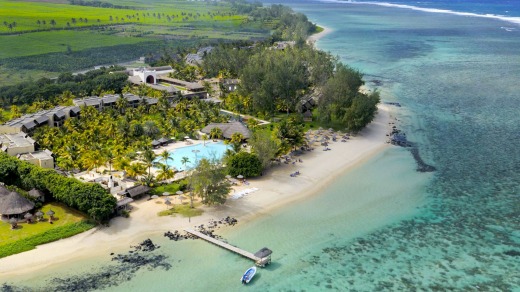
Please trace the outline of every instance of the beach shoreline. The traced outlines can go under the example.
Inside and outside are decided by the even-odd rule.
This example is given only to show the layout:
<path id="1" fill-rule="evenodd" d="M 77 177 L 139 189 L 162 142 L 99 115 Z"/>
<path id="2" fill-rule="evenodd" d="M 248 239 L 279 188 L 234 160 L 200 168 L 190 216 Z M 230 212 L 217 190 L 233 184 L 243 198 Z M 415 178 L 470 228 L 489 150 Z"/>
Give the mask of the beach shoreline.
<path id="1" fill-rule="evenodd" d="M 390 129 L 389 123 L 392 118 L 391 108 L 386 105 L 379 105 L 379 109 L 374 121 L 358 134 L 346 142 L 331 142 L 328 147 L 333 150 L 324 152 L 321 146 L 298 157 L 302 163 L 276 165 L 260 177 L 248 179 L 249 185 L 235 186 L 231 194 L 253 188 L 259 189 L 238 199 L 229 198 L 224 205 L 211 207 L 203 207 L 205 212 L 200 216 L 191 218 L 175 217 L 158 217 L 157 213 L 165 209 L 161 199 L 152 200 L 142 199 L 132 203 L 134 207 L 129 218 L 114 218 L 108 227 L 99 227 L 69 238 L 42 245 L 33 250 L 0 259 L 0 280 L 4 282 L 6 278 L 22 276 L 45 269 L 51 269 L 73 261 L 107 255 L 111 253 L 127 250 L 130 245 L 134 245 L 150 236 L 191 227 L 230 216 L 238 219 L 240 224 L 254 220 L 288 204 L 319 194 L 321 190 L 339 177 L 390 146 L 386 142 L 386 135 Z M 289 175 L 297 170 L 302 174 L 295 177 Z M 180 203 L 174 200 L 174 204 Z"/>
<path id="2" fill-rule="evenodd" d="M 310 43 L 315 43 L 317 42 L 324 37 L 334 31 L 330 28 L 322 25 L 319 26 L 324 29 L 323 30 L 323 31 L 311 35 L 307 38 L 307 42 Z"/>

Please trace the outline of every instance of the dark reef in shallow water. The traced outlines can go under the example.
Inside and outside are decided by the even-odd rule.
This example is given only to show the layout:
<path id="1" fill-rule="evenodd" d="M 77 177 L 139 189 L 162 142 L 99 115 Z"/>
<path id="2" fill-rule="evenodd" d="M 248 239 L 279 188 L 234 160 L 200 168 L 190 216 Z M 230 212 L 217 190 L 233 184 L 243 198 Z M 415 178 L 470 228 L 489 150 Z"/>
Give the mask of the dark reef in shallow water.
<path id="1" fill-rule="evenodd" d="M 417 171 L 420 172 L 431 172 L 436 171 L 435 167 L 424 162 L 424 161 L 420 155 L 418 147 L 412 142 L 408 141 L 406 134 L 395 126 L 393 126 L 391 132 L 387 135 L 391 139 L 387 142 L 393 145 L 402 147 L 409 148 L 412 155 L 418 166 Z"/>
<path id="2" fill-rule="evenodd" d="M 42 291 L 88 291 L 104 289 L 110 287 L 116 286 L 123 282 L 131 280 L 134 274 L 142 268 L 146 268 L 149 270 L 160 268 L 167 270 L 171 268 L 170 264 L 166 262 L 167 256 L 155 254 L 152 252 L 161 247 L 154 244 L 150 239 L 147 239 L 136 246 L 132 246 L 132 250 L 125 254 L 118 254 L 112 257 L 112 261 L 116 263 L 115 265 L 110 265 L 103 267 L 98 271 L 90 273 L 67 277 L 57 277 L 49 280 L 47 287 L 40 287 Z M 23 287 L 11 286 L 7 284 L 2 285 L 0 291 L 11 291 L 15 292 L 22 291 L 34 291 L 34 289 Z"/>

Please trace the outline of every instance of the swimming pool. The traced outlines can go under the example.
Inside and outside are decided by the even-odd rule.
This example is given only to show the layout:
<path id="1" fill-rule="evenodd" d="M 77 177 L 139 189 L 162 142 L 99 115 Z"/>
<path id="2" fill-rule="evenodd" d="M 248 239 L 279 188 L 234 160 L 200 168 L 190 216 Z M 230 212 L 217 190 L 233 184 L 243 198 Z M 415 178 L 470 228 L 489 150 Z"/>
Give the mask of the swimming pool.
<path id="1" fill-rule="evenodd" d="M 194 145 L 178 148 L 174 150 L 170 151 L 171 157 L 174 159 L 168 161 L 168 165 L 175 168 L 180 171 L 185 170 L 185 167 L 189 169 L 194 167 L 199 160 L 203 158 L 212 159 L 214 158 L 218 160 L 222 159 L 223 156 L 226 150 L 232 148 L 228 145 L 224 144 L 223 140 L 218 142 L 208 142 Z M 185 165 L 182 164 L 182 157 L 187 157 L 190 161 Z M 159 158 L 155 161 L 163 163 L 162 159 Z"/>

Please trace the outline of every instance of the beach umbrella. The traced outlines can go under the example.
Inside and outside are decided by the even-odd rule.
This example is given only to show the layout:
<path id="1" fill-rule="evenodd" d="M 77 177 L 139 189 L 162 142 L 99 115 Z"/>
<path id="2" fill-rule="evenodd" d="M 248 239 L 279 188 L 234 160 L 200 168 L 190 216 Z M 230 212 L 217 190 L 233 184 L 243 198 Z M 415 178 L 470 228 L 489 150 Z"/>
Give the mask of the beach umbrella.
<path id="1" fill-rule="evenodd" d="M 29 220 L 34 216 L 32 214 L 28 213 L 27 212 L 24 216 L 25 219 Z"/>
<path id="2" fill-rule="evenodd" d="M 157 195 L 153 195 L 152 194 L 151 199 L 156 199 L 160 196 Z"/>
<path id="3" fill-rule="evenodd" d="M 42 211 L 38 211 L 35 213 L 36 217 L 41 218 L 42 218 L 44 214 Z"/>
<path id="4" fill-rule="evenodd" d="M 185 197 L 181 195 L 178 196 L 178 197 L 182 205 L 183 198 L 184 200 L 185 198 Z"/>
<path id="5" fill-rule="evenodd" d="M 47 214 L 45 215 L 52 216 L 56 213 L 51 209 L 45 213 Z"/>
<path id="6" fill-rule="evenodd" d="M 231 177 L 231 175 L 226 175 L 225 177 L 226 179 L 230 179 Z"/>
<path id="7" fill-rule="evenodd" d="M 171 201 L 167 200 L 166 199 L 165 203 L 167 207 L 167 208 L 171 205 L 172 205 Z"/>
<path id="8" fill-rule="evenodd" d="M 184 139 L 190 139 L 190 137 L 189 136 L 185 136 Z"/>
<path id="9" fill-rule="evenodd" d="M 179 191 L 176 192 L 177 195 L 182 195 L 183 193 L 183 192 L 179 190 Z"/>
<path id="10" fill-rule="evenodd" d="M 237 178 L 239 179 L 243 179 L 244 178 L 243 175 L 238 175 Z"/>
<path id="11" fill-rule="evenodd" d="M 161 195 L 165 196 L 169 196 L 171 194 L 169 192 L 165 192 Z"/>
<path id="12" fill-rule="evenodd" d="M 17 226 L 18 221 L 17 219 L 13 217 L 13 218 L 10 219 L 9 222 L 11 225 L 11 229 L 15 229 Z"/>

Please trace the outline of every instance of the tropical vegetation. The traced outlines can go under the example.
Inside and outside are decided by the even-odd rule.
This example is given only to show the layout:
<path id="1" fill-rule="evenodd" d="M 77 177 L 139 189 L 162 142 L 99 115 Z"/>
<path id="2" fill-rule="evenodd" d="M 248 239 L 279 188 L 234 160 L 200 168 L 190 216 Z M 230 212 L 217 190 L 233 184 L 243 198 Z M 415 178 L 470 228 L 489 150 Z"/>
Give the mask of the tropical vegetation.
<path id="1" fill-rule="evenodd" d="M 84 213 L 99 222 L 109 219 L 113 214 L 116 204 L 116 199 L 98 184 L 89 183 L 85 183 L 73 178 L 63 176 L 51 169 L 44 169 L 20 160 L 0 151 L 0 181 L 8 185 L 14 185 L 20 188 L 27 190 L 34 188 L 38 189 L 50 195 L 55 200 Z"/>

